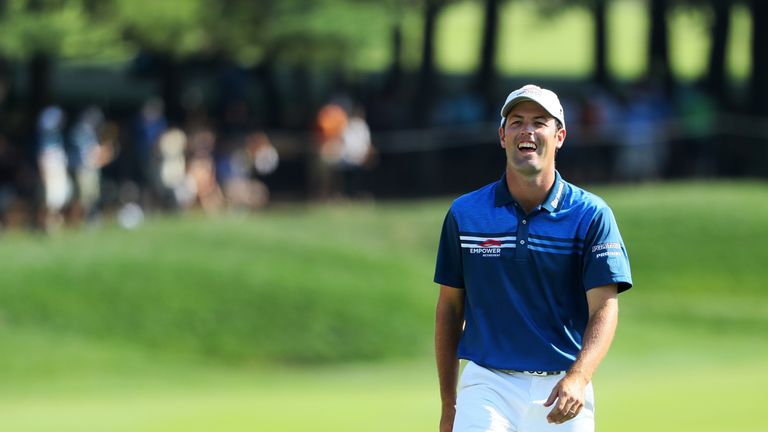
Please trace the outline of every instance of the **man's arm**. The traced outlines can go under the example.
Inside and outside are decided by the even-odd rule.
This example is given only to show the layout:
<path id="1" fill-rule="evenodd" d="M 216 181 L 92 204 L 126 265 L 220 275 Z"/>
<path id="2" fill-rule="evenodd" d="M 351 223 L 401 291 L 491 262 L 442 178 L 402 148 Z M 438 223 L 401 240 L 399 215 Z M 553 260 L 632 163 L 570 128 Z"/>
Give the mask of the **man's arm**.
<path id="1" fill-rule="evenodd" d="M 612 342 L 616 329 L 618 317 L 618 291 L 616 283 L 604 286 L 597 287 L 587 291 L 587 299 L 589 311 L 589 318 L 584 335 L 582 348 L 576 360 L 566 375 L 554 388 L 544 406 L 556 405 L 547 416 L 548 422 L 560 424 L 573 418 L 580 412 L 584 404 L 586 387 L 591 380 L 595 371 L 607 352 Z"/>
<path id="2" fill-rule="evenodd" d="M 448 432 L 452 430 L 455 414 L 455 408 L 458 378 L 459 361 L 456 355 L 464 320 L 464 290 L 447 286 L 441 284 L 436 310 L 435 339 L 435 349 L 442 407 L 440 425 L 440 432 Z"/>

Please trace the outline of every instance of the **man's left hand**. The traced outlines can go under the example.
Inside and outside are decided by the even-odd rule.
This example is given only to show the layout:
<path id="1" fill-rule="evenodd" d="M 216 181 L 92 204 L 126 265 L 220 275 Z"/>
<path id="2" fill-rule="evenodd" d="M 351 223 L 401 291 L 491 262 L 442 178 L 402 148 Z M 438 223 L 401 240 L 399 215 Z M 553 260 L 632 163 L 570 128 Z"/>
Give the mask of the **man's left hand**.
<path id="1" fill-rule="evenodd" d="M 554 407 L 547 416 L 547 421 L 550 423 L 561 424 L 576 417 L 583 408 L 585 400 L 585 390 L 589 380 L 577 372 L 569 372 L 563 379 L 559 381 L 552 391 L 544 406 L 547 407 L 554 405 Z"/>

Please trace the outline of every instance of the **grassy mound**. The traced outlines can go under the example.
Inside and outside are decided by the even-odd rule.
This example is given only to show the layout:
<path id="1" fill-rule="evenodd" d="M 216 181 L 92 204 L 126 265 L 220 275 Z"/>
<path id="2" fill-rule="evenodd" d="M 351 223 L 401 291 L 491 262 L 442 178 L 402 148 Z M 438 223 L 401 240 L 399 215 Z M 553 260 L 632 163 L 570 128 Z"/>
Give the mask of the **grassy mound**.
<path id="1" fill-rule="evenodd" d="M 0 362 L 0 367 L 37 354 L 45 360 L 45 339 L 76 340 L 76 346 L 120 345 L 120 350 L 199 356 L 216 361 L 247 363 L 277 362 L 314 363 L 427 355 L 431 350 L 433 311 L 436 289 L 431 281 L 437 237 L 449 199 L 420 202 L 277 208 L 251 217 L 226 216 L 214 219 L 196 216 L 154 218 L 135 232 L 106 226 L 92 231 L 67 231 L 49 238 L 20 233 L 5 234 L 0 245 L 0 260 L 6 264 L 0 275 L 0 338 L 16 348 Z M 631 256 L 635 288 L 622 296 L 622 322 L 615 350 L 652 358 L 658 350 L 689 349 L 702 338 L 687 340 L 685 334 L 758 335 L 768 332 L 768 300 L 764 294 L 768 257 L 768 188 L 759 183 L 689 183 L 660 185 L 605 187 L 596 190 L 614 209 Z M 646 332 L 651 327 L 685 330 L 659 341 L 659 332 Z M 91 361 L 123 357 L 109 354 L 96 348 Z M 77 363 L 89 361 L 76 348 L 68 347 Z"/>
<path id="2" fill-rule="evenodd" d="M 223 360 L 252 361 L 286 360 L 304 362 L 378 358 L 408 355 L 424 351 L 431 336 L 429 329 L 434 288 L 430 280 L 430 258 L 441 215 L 357 205 L 349 208 L 291 208 L 249 218 L 227 217 L 212 219 L 199 217 L 157 218 L 134 232 L 105 228 L 90 232 L 65 232 L 48 239 L 21 234 L 6 236 L 0 247 L 0 258 L 8 265 L 0 277 L 0 301 L 5 328 L 28 328 L 126 342 L 159 351 L 199 354 Z M 413 225 L 423 223 L 425 230 Z"/>

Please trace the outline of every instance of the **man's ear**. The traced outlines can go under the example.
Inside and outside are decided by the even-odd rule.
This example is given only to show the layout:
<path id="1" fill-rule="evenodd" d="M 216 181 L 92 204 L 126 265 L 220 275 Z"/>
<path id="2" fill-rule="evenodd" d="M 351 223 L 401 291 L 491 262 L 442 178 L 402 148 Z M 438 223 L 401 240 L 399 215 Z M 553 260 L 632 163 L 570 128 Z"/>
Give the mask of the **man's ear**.
<path id="1" fill-rule="evenodd" d="M 502 148 L 506 148 L 505 137 L 504 127 L 500 127 L 499 130 L 499 134 L 500 144 Z"/>
<path id="2" fill-rule="evenodd" d="M 564 143 L 565 138 L 567 134 L 566 130 L 564 127 L 556 131 L 556 140 L 557 138 L 556 147 L 558 149 L 560 149 Z"/>

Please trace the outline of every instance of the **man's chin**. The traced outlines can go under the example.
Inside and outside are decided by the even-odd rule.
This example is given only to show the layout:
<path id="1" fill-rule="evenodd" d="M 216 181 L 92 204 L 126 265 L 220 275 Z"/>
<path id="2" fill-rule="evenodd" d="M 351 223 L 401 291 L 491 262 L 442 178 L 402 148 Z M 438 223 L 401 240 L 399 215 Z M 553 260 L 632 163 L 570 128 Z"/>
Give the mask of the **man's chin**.
<path id="1" fill-rule="evenodd" d="M 518 166 L 512 166 L 512 170 L 516 174 L 522 177 L 532 178 L 537 176 L 541 173 L 541 169 L 531 166 L 524 167 Z"/>
<path id="2" fill-rule="evenodd" d="M 536 164 L 524 163 L 516 163 L 514 164 L 507 164 L 511 169 L 518 174 L 525 177 L 530 177 L 538 175 L 542 170 L 540 166 Z"/>

